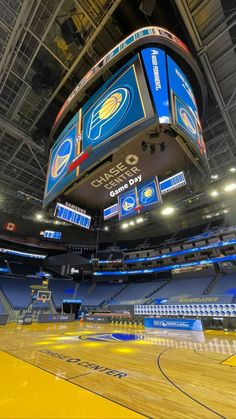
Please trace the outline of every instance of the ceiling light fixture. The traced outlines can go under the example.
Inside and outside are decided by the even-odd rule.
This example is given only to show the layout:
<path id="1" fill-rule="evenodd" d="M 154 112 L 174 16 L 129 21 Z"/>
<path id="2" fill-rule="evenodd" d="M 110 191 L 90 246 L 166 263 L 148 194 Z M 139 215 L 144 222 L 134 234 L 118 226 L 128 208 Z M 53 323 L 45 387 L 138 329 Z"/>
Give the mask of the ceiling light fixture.
<path id="1" fill-rule="evenodd" d="M 162 215 L 166 216 L 171 215 L 175 212 L 175 208 L 173 207 L 165 207 L 161 212 Z"/>
<path id="2" fill-rule="evenodd" d="M 232 184 L 229 184 L 224 187 L 224 191 L 226 192 L 230 192 L 236 189 L 236 184 L 234 183 L 230 183 Z"/>

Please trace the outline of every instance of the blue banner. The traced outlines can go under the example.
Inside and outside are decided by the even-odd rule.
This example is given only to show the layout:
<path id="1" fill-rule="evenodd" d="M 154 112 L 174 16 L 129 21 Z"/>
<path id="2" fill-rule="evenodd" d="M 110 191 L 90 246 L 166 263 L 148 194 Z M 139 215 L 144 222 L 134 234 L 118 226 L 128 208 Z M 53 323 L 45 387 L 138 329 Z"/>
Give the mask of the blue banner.
<path id="1" fill-rule="evenodd" d="M 166 55 L 164 51 L 160 49 L 156 48 L 146 48 L 141 51 L 143 61 L 151 91 L 159 121 L 159 123 L 171 123 L 170 114 L 168 91 L 167 78 L 166 59 Z"/>
<path id="2" fill-rule="evenodd" d="M 144 321 L 144 325 L 146 328 L 150 328 L 171 329 L 184 330 L 193 331 L 201 331 L 203 330 L 202 323 L 200 319 L 193 319 L 167 318 L 153 318 L 149 317 L 151 318 L 145 318 Z"/>
<path id="3" fill-rule="evenodd" d="M 120 219 L 136 215 L 137 214 L 135 210 L 137 203 L 136 188 L 133 188 L 126 193 L 119 196 L 118 198 L 118 202 L 119 218 Z"/>
<path id="4" fill-rule="evenodd" d="M 125 193 L 120 195 L 118 199 L 119 219 L 136 215 L 147 206 L 152 205 L 158 204 L 158 203 L 162 202 L 161 197 L 160 190 L 159 192 L 158 182 L 157 178 L 152 178 L 152 179 L 141 184 Z"/>
<path id="5" fill-rule="evenodd" d="M 139 206 L 144 206 L 153 205 L 160 202 L 161 201 L 161 197 L 158 188 L 156 179 L 155 178 L 148 181 L 141 184 L 142 185 L 137 186 L 137 197 Z"/>

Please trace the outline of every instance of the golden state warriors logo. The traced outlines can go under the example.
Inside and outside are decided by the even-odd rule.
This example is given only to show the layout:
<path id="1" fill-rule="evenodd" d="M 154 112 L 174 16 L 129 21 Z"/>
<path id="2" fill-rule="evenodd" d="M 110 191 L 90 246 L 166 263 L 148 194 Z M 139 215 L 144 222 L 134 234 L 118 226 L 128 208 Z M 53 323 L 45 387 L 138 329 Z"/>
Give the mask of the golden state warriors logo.
<path id="1" fill-rule="evenodd" d="M 125 116 L 130 104 L 131 95 L 129 89 L 121 87 L 114 90 L 101 99 L 96 105 L 93 109 L 87 123 L 86 132 L 87 137 L 92 141 L 97 141 L 107 136 L 122 120 Z"/>
<path id="2" fill-rule="evenodd" d="M 134 197 L 130 196 L 129 196 L 123 201 L 122 206 L 122 207 L 125 212 L 129 212 L 130 211 L 134 208 L 136 203 Z"/>
<path id="3" fill-rule="evenodd" d="M 126 341 L 143 340 L 144 338 L 143 334 L 137 333 L 133 334 L 125 333 L 111 333 L 107 334 L 103 333 L 99 333 L 97 334 L 83 335 L 79 336 L 79 340 L 94 341 L 106 342 L 119 341 Z"/>
<path id="4" fill-rule="evenodd" d="M 191 134 L 196 135 L 196 127 L 193 119 L 187 111 L 182 106 L 179 111 L 180 115 L 181 118 L 184 125 L 189 132 L 191 132 Z"/>
<path id="5" fill-rule="evenodd" d="M 54 179 L 60 176 L 66 167 L 69 161 L 72 151 L 72 139 L 68 138 L 65 138 L 57 150 L 52 163 L 51 170 L 51 175 Z"/>

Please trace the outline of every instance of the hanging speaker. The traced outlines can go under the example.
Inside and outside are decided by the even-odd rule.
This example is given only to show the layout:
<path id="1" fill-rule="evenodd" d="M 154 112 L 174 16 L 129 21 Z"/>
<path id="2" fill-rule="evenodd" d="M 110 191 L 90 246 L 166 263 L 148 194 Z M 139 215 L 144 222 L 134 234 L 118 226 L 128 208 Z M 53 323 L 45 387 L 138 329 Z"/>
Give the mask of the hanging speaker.
<path id="1" fill-rule="evenodd" d="M 156 4 L 156 0 L 142 0 L 140 4 L 139 8 L 145 15 L 150 16 L 151 16 L 154 10 Z"/>

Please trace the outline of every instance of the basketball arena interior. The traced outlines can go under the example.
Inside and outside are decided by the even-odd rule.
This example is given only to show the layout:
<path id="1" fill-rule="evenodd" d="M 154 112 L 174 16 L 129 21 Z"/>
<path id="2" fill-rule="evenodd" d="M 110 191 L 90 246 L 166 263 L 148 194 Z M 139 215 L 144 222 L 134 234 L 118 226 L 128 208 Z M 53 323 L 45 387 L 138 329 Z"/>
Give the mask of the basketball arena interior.
<path id="1" fill-rule="evenodd" d="M 0 0 L 0 335 L 0 419 L 124 419 L 133 418 L 174 419 L 236 419 L 236 0 Z"/>

